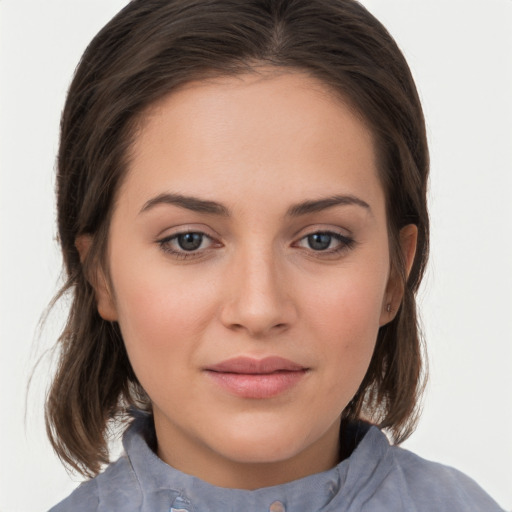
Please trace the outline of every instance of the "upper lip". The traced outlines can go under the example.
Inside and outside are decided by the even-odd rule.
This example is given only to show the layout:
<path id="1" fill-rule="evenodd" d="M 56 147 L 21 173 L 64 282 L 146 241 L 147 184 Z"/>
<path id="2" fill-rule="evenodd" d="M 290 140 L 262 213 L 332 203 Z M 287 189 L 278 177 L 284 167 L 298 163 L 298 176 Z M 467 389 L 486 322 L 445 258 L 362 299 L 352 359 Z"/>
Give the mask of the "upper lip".
<path id="1" fill-rule="evenodd" d="M 290 360 L 277 356 L 272 356 L 261 359 L 241 356 L 229 359 L 204 369 L 211 371 L 225 373 L 252 374 L 267 374 L 282 371 L 305 371 L 307 368 Z"/>

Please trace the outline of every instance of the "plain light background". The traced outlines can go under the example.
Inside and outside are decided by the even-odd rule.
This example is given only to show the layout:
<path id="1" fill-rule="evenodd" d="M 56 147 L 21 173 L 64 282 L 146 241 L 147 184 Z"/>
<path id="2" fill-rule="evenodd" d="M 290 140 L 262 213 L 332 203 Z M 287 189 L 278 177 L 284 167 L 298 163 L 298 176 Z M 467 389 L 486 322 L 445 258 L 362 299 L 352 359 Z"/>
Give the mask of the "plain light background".
<path id="1" fill-rule="evenodd" d="M 432 220 L 432 255 L 420 301 L 430 361 L 430 382 L 419 427 L 405 446 L 424 457 L 455 466 L 471 476 L 507 510 L 512 510 L 512 277 L 512 0 L 363 0 L 364 4 L 386 25 L 406 55 L 418 85 L 427 119 L 432 161 L 430 204 Z M 79 480 L 67 475 L 46 440 L 43 419 L 43 397 L 50 378 L 50 357 L 46 357 L 36 370 L 25 413 L 26 384 L 37 358 L 53 345 L 65 314 L 64 304 L 58 307 L 41 333 L 37 333 L 39 317 L 57 289 L 61 260 L 55 240 L 54 188 L 54 162 L 57 149 L 59 116 L 73 71 L 90 38 L 127 2 L 123 0 L 4 0 L 0 1 L 1 33 L 0 311 L 0 512 L 44 511 L 71 492 Z"/>

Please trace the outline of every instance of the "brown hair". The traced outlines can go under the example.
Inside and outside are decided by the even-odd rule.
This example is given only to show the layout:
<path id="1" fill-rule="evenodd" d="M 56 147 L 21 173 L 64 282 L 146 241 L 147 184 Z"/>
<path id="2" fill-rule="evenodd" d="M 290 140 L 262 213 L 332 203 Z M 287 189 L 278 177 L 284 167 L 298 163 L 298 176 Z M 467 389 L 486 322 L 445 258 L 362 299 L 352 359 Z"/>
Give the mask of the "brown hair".
<path id="1" fill-rule="evenodd" d="M 396 443 L 406 438 L 413 431 L 422 380 L 421 346 L 414 299 L 423 274 L 428 252 L 428 220 L 426 190 L 429 163 L 424 121 L 418 94 L 405 59 L 387 30 L 355 0 L 133 0 L 101 30 L 85 51 L 72 82 L 62 116 L 57 185 L 58 229 L 68 280 L 59 295 L 71 294 L 72 302 L 67 323 L 60 339 L 60 360 L 46 403 L 47 430 L 54 449 L 64 462 L 85 475 L 93 476 L 108 459 L 107 428 L 122 419 L 128 405 L 150 409 L 150 402 L 130 366 L 118 325 L 101 319 L 97 311 L 94 291 L 87 278 L 95 265 L 104 265 L 110 220 L 116 194 L 127 165 L 127 154 L 137 130 L 137 122 L 145 109 L 186 82 L 212 76 L 233 75 L 249 71 L 261 65 L 306 71 L 342 95 L 371 127 L 378 147 L 380 173 L 386 196 L 392 267 L 401 277 L 404 289 L 403 301 L 394 320 L 380 329 L 371 364 L 358 392 L 343 413 L 344 422 L 364 417 L 387 429 Z M 410 223 L 417 225 L 419 233 L 415 262 L 407 280 L 399 242 L 399 229 Z M 83 263 L 75 246 L 77 235 L 90 234 L 93 242 Z"/>

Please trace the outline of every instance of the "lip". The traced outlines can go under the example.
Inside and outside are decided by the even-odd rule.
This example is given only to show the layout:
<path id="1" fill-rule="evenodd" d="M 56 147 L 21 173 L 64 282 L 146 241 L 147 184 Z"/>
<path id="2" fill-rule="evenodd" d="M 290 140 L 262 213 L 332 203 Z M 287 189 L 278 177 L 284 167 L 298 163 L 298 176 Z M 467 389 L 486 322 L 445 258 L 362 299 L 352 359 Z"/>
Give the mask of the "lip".
<path id="1" fill-rule="evenodd" d="M 229 393 L 242 398 L 259 399 L 272 398 L 285 392 L 296 386 L 306 375 L 308 368 L 292 361 L 278 356 L 272 356 L 261 359 L 257 359 L 246 357 L 236 357 L 205 368 L 206 373 L 216 384 Z"/>

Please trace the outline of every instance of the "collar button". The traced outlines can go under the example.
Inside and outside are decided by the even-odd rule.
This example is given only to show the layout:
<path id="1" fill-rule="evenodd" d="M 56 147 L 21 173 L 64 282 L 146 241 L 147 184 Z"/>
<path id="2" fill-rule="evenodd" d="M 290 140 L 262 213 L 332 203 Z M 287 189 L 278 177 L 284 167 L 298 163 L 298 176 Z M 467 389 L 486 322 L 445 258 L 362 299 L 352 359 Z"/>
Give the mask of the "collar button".
<path id="1" fill-rule="evenodd" d="M 286 512 L 286 509 L 283 503 L 282 502 L 277 500 L 272 503 L 271 504 L 269 508 L 269 512 Z"/>

